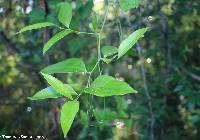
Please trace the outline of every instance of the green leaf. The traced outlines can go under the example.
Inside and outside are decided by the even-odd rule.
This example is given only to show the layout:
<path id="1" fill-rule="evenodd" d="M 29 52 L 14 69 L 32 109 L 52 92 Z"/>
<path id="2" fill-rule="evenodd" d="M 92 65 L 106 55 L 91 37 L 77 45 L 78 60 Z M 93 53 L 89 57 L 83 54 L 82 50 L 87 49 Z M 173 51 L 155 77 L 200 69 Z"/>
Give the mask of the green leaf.
<path id="1" fill-rule="evenodd" d="M 101 50 L 102 53 L 104 58 L 101 58 L 104 62 L 108 64 L 113 60 L 116 58 L 118 52 L 117 48 L 116 48 L 112 46 L 103 46 Z"/>
<path id="2" fill-rule="evenodd" d="M 34 95 L 32 97 L 28 97 L 28 99 L 33 100 L 40 100 L 50 98 L 58 98 L 63 96 L 60 94 L 54 89 L 50 86 L 46 88 L 39 91 Z"/>
<path id="3" fill-rule="evenodd" d="M 101 60 L 108 64 L 114 60 L 117 56 L 118 55 L 115 55 L 110 58 L 101 58 Z"/>
<path id="4" fill-rule="evenodd" d="M 122 95 L 130 93 L 137 93 L 137 91 L 135 90 L 126 83 L 122 81 L 117 80 L 110 76 L 104 75 L 100 75 L 102 76 L 97 77 L 93 82 L 90 87 L 85 89 L 84 91 L 87 93 L 96 95 L 97 96 L 103 97 L 117 95 Z"/>
<path id="5" fill-rule="evenodd" d="M 124 40 L 122 41 L 118 49 L 118 58 L 122 57 L 128 50 L 132 48 L 132 47 L 144 34 L 148 29 L 149 28 L 143 28 L 139 29 L 135 31 Z"/>
<path id="6" fill-rule="evenodd" d="M 82 72 L 86 72 L 86 68 L 84 63 L 82 59 L 78 58 L 70 58 L 72 59 L 68 59 L 57 63 L 52 65 L 48 66 L 41 71 L 42 72 L 47 74 L 62 73 L 67 73 Z"/>
<path id="7" fill-rule="evenodd" d="M 96 14 L 93 14 L 92 17 L 92 24 L 94 31 L 97 29 L 98 21 Z"/>
<path id="8" fill-rule="evenodd" d="M 23 28 L 18 32 L 15 34 L 19 34 L 30 30 L 39 29 L 44 27 L 53 26 L 58 26 L 50 22 L 41 22 L 43 23 L 38 23 L 31 25 L 27 26 Z"/>
<path id="9" fill-rule="evenodd" d="M 125 99 L 118 96 L 115 97 L 116 103 L 116 107 L 117 105 L 118 110 L 126 110 L 128 106 L 127 101 Z"/>
<path id="10" fill-rule="evenodd" d="M 94 115 L 98 123 L 98 126 L 100 129 L 101 130 L 106 127 L 109 123 L 111 123 L 117 118 L 117 114 L 116 112 L 111 110 L 108 108 L 101 109 L 97 108 L 94 110 Z"/>
<path id="11" fill-rule="evenodd" d="M 108 57 L 113 55 L 117 53 L 118 52 L 117 48 L 116 48 L 112 46 L 103 46 L 101 50 L 101 51 L 103 55 L 103 57 Z"/>
<path id="12" fill-rule="evenodd" d="M 117 113 L 113 111 L 108 108 L 104 108 L 106 109 L 95 109 L 94 111 L 94 115 L 97 121 L 106 123 L 110 123 L 111 122 L 115 119 L 116 119 L 117 115 Z"/>
<path id="13" fill-rule="evenodd" d="M 46 88 L 39 91 L 34 95 L 32 97 L 28 97 L 28 99 L 33 100 L 39 100 L 51 98 L 56 98 L 63 97 L 63 94 L 58 93 L 55 89 L 50 86 Z M 71 95 L 77 95 L 77 94 L 70 85 L 66 84 L 64 84 L 65 88 L 68 88 L 71 93 Z"/>
<path id="14" fill-rule="evenodd" d="M 71 4 L 67 2 L 64 2 L 59 5 L 61 5 L 60 8 L 58 15 L 58 20 L 62 23 L 67 27 L 69 28 L 70 23 L 72 18 L 72 8 Z"/>
<path id="15" fill-rule="evenodd" d="M 112 59 L 105 58 L 101 58 L 101 60 L 107 64 L 108 64 L 114 59 L 110 58 Z"/>
<path id="16" fill-rule="evenodd" d="M 97 27 L 98 23 L 98 20 L 96 14 L 93 13 L 92 16 L 92 21 L 89 25 L 89 27 L 90 27 L 92 31 L 96 32 Z"/>
<path id="17" fill-rule="evenodd" d="M 43 50 L 43 54 L 48 50 L 50 49 L 52 45 L 53 45 L 58 41 L 64 37 L 72 32 L 74 32 L 70 29 L 66 29 L 54 35 L 44 46 Z"/>
<path id="18" fill-rule="evenodd" d="M 81 124 L 85 127 L 88 127 L 89 121 L 89 117 L 87 113 L 82 110 L 80 112 L 80 116 L 79 120 Z"/>
<path id="19" fill-rule="evenodd" d="M 72 96 L 73 94 L 77 94 L 76 93 L 72 88 L 71 86 L 67 85 L 67 86 L 61 82 L 61 81 L 56 78 L 52 76 L 47 74 L 41 73 L 43 76 L 47 81 L 56 91 L 65 96 L 71 99 L 73 99 Z"/>
<path id="20" fill-rule="evenodd" d="M 77 113 L 79 109 L 79 102 L 77 101 L 69 101 L 67 102 L 62 106 L 60 119 L 62 130 L 64 134 L 64 136 L 65 138 L 70 128 Z"/>
<path id="21" fill-rule="evenodd" d="M 127 11 L 132 8 L 136 8 L 140 5 L 141 1 L 142 0 L 119 0 L 119 3 L 122 10 L 126 12 Z"/>

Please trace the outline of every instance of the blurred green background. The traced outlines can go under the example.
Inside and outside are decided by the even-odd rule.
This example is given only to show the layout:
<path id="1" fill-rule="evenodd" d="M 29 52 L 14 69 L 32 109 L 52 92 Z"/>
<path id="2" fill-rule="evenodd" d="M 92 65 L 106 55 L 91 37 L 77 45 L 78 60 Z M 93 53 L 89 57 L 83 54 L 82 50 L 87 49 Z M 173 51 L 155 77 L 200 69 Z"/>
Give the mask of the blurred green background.
<path id="1" fill-rule="evenodd" d="M 200 33 L 200 0 L 142 0 L 141 4 L 138 8 L 123 12 L 120 8 L 117 0 L 109 0 L 109 2 L 101 0 L 69 0 L 73 6 L 73 16 L 71 27 L 77 30 L 91 32 L 89 26 L 92 14 L 97 14 L 99 27 L 100 29 L 105 13 L 105 8 L 109 3 L 108 15 L 103 32 L 102 46 L 107 45 L 119 46 L 120 42 L 136 29 L 148 26 L 150 30 L 126 56 L 118 62 L 114 62 L 108 65 L 104 65 L 103 73 L 108 74 L 125 81 L 140 92 L 137 94 L 130 94 L 125 96 L 102 98 L 81 97 L 81 110 L 78 114 L 68 135 L 67 140 L 149 140 L 151 137 L 155 140 L 200 140 L 200 41 L 199 37 Z M 87 64 L 88 70 L 94 65 L 96 58 L 96 39 L 90 36 L 78 36 L 74 34 L 67 36 L 58 43 L 43 58 L 42 51 L 43 45 L 52 35 L 56 33 L 55 29 L 50 28 L 37 31 L 31 31 L 15 36 L 14 34 L 22 27 L 39 22 L 48 21 L 59 24 L 57 19 L 58 5 L 63 0 L 0 0 L 0 114 L 0 135 L 6 134 L 9 135 L 43 135 L 48 140 L 64 140 L 59 123 L 59 109 L 62 101 L 57 100 L 33 101 L 27 100 L 27 96 L 31 96 L 39 90 L 45 87 L 46 83 L 38 73 L 43 68 L 48 64 L 52 64 L 71 57 L 82 57 Z M 58 75 L 58 77 L 67 83 L 73 83 L 78 89 L 85 81 L 83 74 L 69 75 Z"/>

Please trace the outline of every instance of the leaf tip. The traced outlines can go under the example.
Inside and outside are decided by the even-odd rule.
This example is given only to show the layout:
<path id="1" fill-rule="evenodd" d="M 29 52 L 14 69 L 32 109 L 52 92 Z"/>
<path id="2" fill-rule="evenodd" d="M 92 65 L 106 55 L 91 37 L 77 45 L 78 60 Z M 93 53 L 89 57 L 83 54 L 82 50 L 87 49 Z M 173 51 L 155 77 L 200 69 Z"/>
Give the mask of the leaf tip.
<path id="1" fill-rule="evenodd" d="M 35 100 L 31 97 L 27 97 L 28 100 Z"/>
<path id="2" fill-rule="evenodd" d="M 70 29 L 69 24 L 65 24 L 65 26 L 69 29 Z"/>
<path id="3" fill-rule="evenodd" d="M 138 93 L 138 91 L 133 89 L 133 93 Z"/>
<path id="4" fill-rule="evenodd" d="M 21 33 L 20 31 L 19 31 L 14 34 L 15 35 L 17 35 Z"/>
<path id="5" fill-rule="evenodd" d="M 64 138 L 68 137 L 67 136 L 67 133 L 69 132 L 66 132 L 63 130 L 62 129 Z"/>
<path id="6" fill-rule="evenodd" d="M 44 46 L 43 51 L 43 56 L 44 56 L 47 50 L 46 50 Z"/>

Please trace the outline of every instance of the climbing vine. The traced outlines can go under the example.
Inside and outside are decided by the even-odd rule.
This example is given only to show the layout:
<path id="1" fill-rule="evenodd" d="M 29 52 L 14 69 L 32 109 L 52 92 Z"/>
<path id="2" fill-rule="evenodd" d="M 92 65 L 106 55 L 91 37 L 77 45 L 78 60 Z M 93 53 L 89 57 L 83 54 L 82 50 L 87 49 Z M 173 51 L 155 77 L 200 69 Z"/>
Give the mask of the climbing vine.
<path id="1" fill-rule="evenodd" d="M 17 34 L 25 32 L 30 30 L 42 28 L 47 27 L 52 27 L 57 28 L 58 32 L 50 39 L 46 42 L 43 48 L 43 54 L 46 54 L 51 47 L 57 42 L 63 38 L 70 34 L 75 34 L 79 35 L 82 34 L 86 35 L 90 35 L 96 38 L 97 42 L 96 50 L 97 52 L 97 61 L 91 71 L 87 71 L 84 61 L 80 58 L 70 58 L 65 60 L 48 66 L 41 70 L 40 74 L 42 75 L 44 79 L 48 82 L 49 86 L 37 92 L 37 93 L 28 99 L 33 100 L 38 100 L 50 98 L 66 98 L 66 102 L 62 105 L 60 119 L 62 129 L 65 137 L 67 136 L 67 134 L 80 107 L 80 96 L 84 96 L 88 94 L 94 95 L 100 97 L 114 96 L 123 95 L 131 93 L 137 93 L 137 91 L 130 86 L 130 85 L 123 81 L 118 80 L 108 75 L 104 75 L 102 68 L 102 63 L 108 64 L 119 59 L 125 55 L 133 46 L 145 33 L 149 28 L 142 28 L 136 30 L 120 43 L 118 47 L 115 47 L 108 45 L 101 47 L 102 32 L 106 21 L 107 15 L 108 10 L 107 10 L 100 29 L 98 29 L 99 23 L 97 16 L 94 12 L 92 15 L 92 20 L 89 26 L 92 32 L 86 32 L 74 30 L 70 28 L 70 24 L 72 17 L 72 5 L 67 2 L 63 2 L 60 6 L 58 14 L 58 19 L 63 26 L 61 27 L 55 24 L 50 22 L 46 22 L 38 23 L 24 27 Z M 68 84 L 63 83 L 62 81 L 52 75 L 58 73 L 84 73 L 85 78 L 87 81 L 87 83 L 81 91 L 76 91 L 73 87 Z M 138 6 L 140 2 L 139 0 L 137 2 L 129 4 L 131 2 L 124 0 L 120 0 L 119 3 L 122 9 L 125 11 L 129 10 L 130 8 L 134 8 Z M 96 76 L 94 80 L 90 77 L 94 76 L 94 71 L 98 68 L 98 76 Z"/>

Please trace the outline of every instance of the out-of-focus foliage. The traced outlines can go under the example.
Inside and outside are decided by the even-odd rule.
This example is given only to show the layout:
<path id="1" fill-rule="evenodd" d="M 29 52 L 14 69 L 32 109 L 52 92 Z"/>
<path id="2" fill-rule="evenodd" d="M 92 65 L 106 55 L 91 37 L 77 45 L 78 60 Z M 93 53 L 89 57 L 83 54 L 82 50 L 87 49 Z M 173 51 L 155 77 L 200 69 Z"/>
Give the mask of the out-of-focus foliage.
<path id="1" fill-rule="evenodd" d="M 127 95 L 124 97 L 110 97 L 98 99 L 89 95 L 86 97 L 81 97 L 84 102 L 85 106 L 80 103 L 82 110 L 78 113 L 74 123 L 69 133 L 68 139 L 100 140 L 104 139 L 125 140 L 145 140 L 150 139 L 151 131 L 151 116 L 148 103 L 152 102 L 154 120 L 153 129 L 154 138 L 164 140 L 198 140 L 200 131 L 200 58 L 199 60 L 200 48 L 199 38 L 200 30 L 200 0 L 161 0 L 163 1 L 142 0 L 139 7 L 125 12 L 121 9 L 118 1 L 109 0 L 108 15 L 103 32 L 103 36 L 102 46 L 106 46 L 111 45 L 115 47 L 131 33 L 136 29 L 148 26 L 150 30 L 139 43 L 142 50 L 142 54 L 138 55 L 138 49 L 129 50 L 128 56 L 124 56 L 119 63 L 112 62 L 107 68 L 103 69 L 103 74 L 109 74 L 121 80 L 128 82 L 140 92 L 136 95 Z M 27 100 L 27 97 L 31 96 L 47 84 L 39 76 L 38 72 L 48 64 L 54 64 L 68 57 L 77 57 L 81 56 L 88 61 L 87 70 L 89 70 L 95 65 L 96 55 L 96 41 L 92 36 L 84 37 L 71 34 L 49 50 L 48 54 L 43 59 L 42 51 L 44 44 L 56 31 L 49 27 L 40 32 L 36 31 L 32 31 L 16 36 L 13 35 L 26 25 L 47 21 L 59 24 L 57 17 L 59 5 L 63 0 L 20 0 L 16 1 L 6 0 L 0 0 L 0 98 L 0 134 L 21 135 L 19 134 L 36 135 L 43 135 L 48 139 L 63 139 L 58 119 L 62 100 L 54 101 L 50 100 L 42 102 L 35 102 Z M 97 25 L 94 30 L 100 30 L 102 22 L 103 22 L 107 4 L 101 0 L 85 0 L 81 1 L 72 1 L 73 17 L 70 26 L 73 29 L 84 31 L 90 31 L 89 23 L 96 24 L 93 15 L 96 15 Z M 82 89 L 81 84 L 85 81 L 82 74 L 70 74 L 66 77 L 58 74 L 58 77 L 78 90 Z M 146 82 L 144 83 L 144 76 L 141 71 L 141 64 L 144 64 Z M 147 85 L 151 100 L 146 99 L 146 86 Z M 47 7 L 43 7 L 46 1 Z"/>

